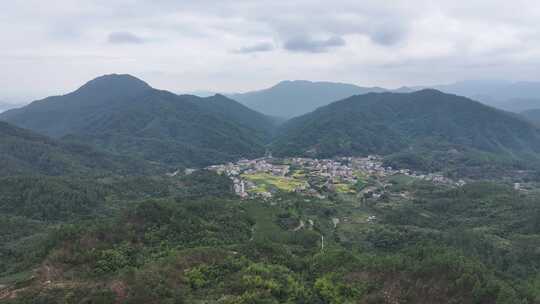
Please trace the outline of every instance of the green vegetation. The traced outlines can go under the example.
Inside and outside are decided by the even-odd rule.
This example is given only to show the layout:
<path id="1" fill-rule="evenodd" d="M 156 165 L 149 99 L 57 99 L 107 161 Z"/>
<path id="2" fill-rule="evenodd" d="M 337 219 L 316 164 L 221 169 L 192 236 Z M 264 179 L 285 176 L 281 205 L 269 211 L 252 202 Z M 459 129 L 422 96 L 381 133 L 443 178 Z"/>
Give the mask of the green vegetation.
<path id="1" fill-rule="evenodd" d="M 352 194 L 356 193 L 356 190 L 351 185 L 342 183 L 340 184 L 336 184 L 332 185 L 334 186 L 337 193 L 347 193 Z"/>
<path id="2" fill-rule="evenodd" d="M 157 171 L 160 166 L 135 159 L 131 157 L 117 156 L 98 151 L 91 147 L 81 144 L 70 144 L 56 140 L 22 129 L 0 121 L 0 176 L 25 175 L 70 175 L 128 174 L 147 174 Z"/>
<path id="3" fill-rule="evenodd" d="M 12 110 L 0 115 L 0 119 L 28 129 L 72 142 L 90 144 L 100 149 L 119 155 L 128 155 L 141 159 L 159 162 L 166 165 L 188 167 L 206 165 L 234 160 L 244 156 L 252 157 L 262 155 L 274 125 L 271 119 L 221 95 L 205 98 L 185 95 L 181 96 L 151 88 L 144 82 L 128 75 L 106 75 L 89 82 L 79 89 L 67 95 L 51 97 L 33 103 L 19 110 Z"/>
<path id="4" fill-rule="evenodd" d="M 539 168 L 540 132 L 536 127 L 514 115 L 480 104 L 469 99 L 432 90 L 424 90 L 417 92 L 404 94 L 394 93 L 373 93 L 355 96 L 320 108 L 313 112 L 290 120 L 282 126 L 272 144 L 273 154 L 286 156 L 303 155 L 324 158 L 338 156 L 355 156 L 371 154 L 386 155 L 388 164 L 393 166 L 428 171 L 449 171 L 448 174 L 477 177 L 482 176 L 495 176 L 510 170 Z"/>
<path id="5" fill-rule="evenodd" d="M 321 199 L 280 191 L 268 202 L 253 200 L 241 201 L 230 195 L 231 184 L 227 178 L 202 170 L 191 175 L 171 178 L 151 177 L 101 179 L 93 181 L 51 178 L 5 180 L 6 188 L 0 190 L 4 198 L 15 197 L 25 203 L 26 193 L 36 193 L 36 203 L 44 208 L 60 208 L 54 214 L 42 213 L 38 207 L 13 211 L 8 203 L 1 206 L 0 228 L 7 232 L 3 240 L 0 284 L 7 284 L 6 294 L 17 296 L 0 300 L 6 303 L 149 303 L 395 303 L 538 303 L 540 227 L 540 210 L 537 191 L 519 192 L 504 184 L 483 182 L 472 183 L 461 188 L 452 188 L 409 179 L 403 176 L 392 177 L 390 192 L 409 191 L 411 197 L 388 197 L 361 199 L 352 193 Z M 19 197 L 15 195 L 17 182 L 21 189 L 30 188 Z M 57 205 L 49 205 L 51 192 L 59 198 Z"/>

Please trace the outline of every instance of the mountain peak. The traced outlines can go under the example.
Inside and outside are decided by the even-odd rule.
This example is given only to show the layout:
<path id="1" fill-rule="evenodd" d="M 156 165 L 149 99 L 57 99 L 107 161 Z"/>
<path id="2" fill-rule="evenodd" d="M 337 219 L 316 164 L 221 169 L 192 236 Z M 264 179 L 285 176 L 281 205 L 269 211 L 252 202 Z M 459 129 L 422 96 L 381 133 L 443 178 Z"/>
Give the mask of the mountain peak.
<path id="1" fill-rule="evenodd" d="M 93 91 L 98 90 L 130 91 L 140 91 L 152 88 L 148 84 L 140 79 L 128 74 L 109 74 L 101 76 L 89 81 L 77 90 L 77 92 Z"/>
<path id="2" fill-rule="evenodd" d="M 446 95 L 441 91 L 436 89 L 430 88 L 424 88 L 426 89 L 421 89 L 413 93 L 417 94 L 426 95 Z M 445 94 L 447 95 L 449 95 L 449 94 Z"/>

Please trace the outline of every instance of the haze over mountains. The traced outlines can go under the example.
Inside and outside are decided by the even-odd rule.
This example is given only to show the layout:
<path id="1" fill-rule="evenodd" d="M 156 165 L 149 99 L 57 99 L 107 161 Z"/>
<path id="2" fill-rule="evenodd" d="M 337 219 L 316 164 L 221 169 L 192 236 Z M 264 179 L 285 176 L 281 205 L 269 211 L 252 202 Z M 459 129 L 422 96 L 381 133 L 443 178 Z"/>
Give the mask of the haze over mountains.
<path id="1" fill-rule="evenodd" d="M 311 111 L 330 102 L 339 100 L 353 95 L 364 94 L 370 92 L 382 92 L 386 89 L 375 87 L 361 87 L 350 84 L 326 82 L 314 82 L 302 80 L 294 81 L 283 81 L 270 88 L 246 93 L 227 95 L 231 98 L 238 101 L 255 110 L 267 115 L 286 118 L 291 118 Z"/>
<path id="2" fill-rule="evenodd" d="M 12 102 L 10 101 L 0 100 L 0 113 L 4 112 L 10 109 L 19 108 L 17 107 L 21 107 L 25 104 Z"/>
<path id="3" fill-rule="evenodd" d="M 501 80 L 472 80 L 457 82 L 453 84 L 432 86 L 432 88 L 445 92 L 469 97 L 487 104 L 507 111 L 518 112 L 531 109 L 540 108 L 540 82 L 513 82 Z"/>
<path id="4" fill-rule="evenodd" d="M 240 102 L 260 112 L 268 115 L 286 118 L 290 118 L 310 112 L 321 106 L 352 96 L 373 92 L 392 92 L 403 93 L 412 92 L 427 88 L 432 88 L 448 93 L 464 96 L 507 111 L 518 112 L 531 109 L 540 108 L 540 82 L 514 82 L 499 80 L 478 80 L 462 81 L 451 84 L 426 86 L 403 87 L 395 89 L 390 89 L 378 87 L 363 87 L 352 84 L 329 82 L 315 82 L 303 80 L 294 81 L 283 81 L 267 89 L 235 94 L 226 94 L 231 98 Z"/>

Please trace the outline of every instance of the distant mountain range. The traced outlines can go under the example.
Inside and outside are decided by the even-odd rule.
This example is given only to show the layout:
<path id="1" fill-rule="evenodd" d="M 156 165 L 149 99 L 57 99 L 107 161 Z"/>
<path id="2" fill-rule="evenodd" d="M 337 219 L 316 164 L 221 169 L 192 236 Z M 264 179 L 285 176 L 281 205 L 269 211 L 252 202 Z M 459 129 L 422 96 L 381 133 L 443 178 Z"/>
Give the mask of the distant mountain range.
<path id="1" fill-rule="evenodd" d="M 273 152 L 278 155 L 301 155 L 323 157 L 377 154 L 399 156 L 399 161 L 409 167 L 422 167 L 426 169 L 440 169 L 453 162 L 471 166 L 492 158 L 511 163 L 526 159 L 540 159 L 540 130 L 516 115 L 498 110 L 466 98 L 429 89 L 410 93 L 372 93 L 354 96 L 320 108 L 315 111 L 288 121 L 281 128 L 272 146 Z"/>
<path id="2" fill-rule="evenodd" d="M 23 108 L 8 111 L 0 115 L 0 119 L 43 134 L 75 142 L 89 143 L 106 151 L 122 155 L 129 155 L 174 166 L 190 166 L 203 165 L 231 160 L 244 156 L 256 156 L 264 153 L 266 143 L 271 135 L 273 123 L 271 119 L 221 95 L 204 98 L 188 95 L 178 95 L 152 88 L 146 83 L 132 76 L 115 74 L 100 77 L 90 81 L 74 92 L 61 96 L 55 96 L 36 101 Z"/>
<path id="3" fill-rule="evenodd" d="M 480 80 L 474 81 L 465 81 L 457 82 L 453 84 L 445 85 L 432 86 L 432 88 L 445 92 L 468 97 L 489 105 L 505 110 L 515 112 L 519 112 L 540 107 L 540 82 L 520 82 Z"/>
<path id="4" fill-rule="evenodd" d="M 387 89 L 379 87 L 363 87 L 350 84 L 327 82 L 314 82 L 302 80 L 284 81 L 270 88 L 257 91 L 235 94 L 227 94 L 227 96 L 242 103 L 247 106 L 267 115 L 285 118 L 290 118 L 305 114 L 332 102 L 352 96 L 373 92 L 385 92 L 408 93 L 428 88 L 432 88 L 444 92 L 464 96 L 501 109 L 514 112 L 519 112 L 540 107 L 540 82 L 517 82 L 501 81 L 479 80 L 463 81 L 445 85 L 403 87 L 396 89 Z"/>
<path id="5" fill-rule="evenodd" d="M 375 87 L 361 87 L 350 84 L 326 82 L 315 82 L 300 80 L 295 81 L 283 81 L 272 87 L 267 89 L 239 94 L 231 94 L 227 96 L 238 101 L 251 108 L 267 115 L 285 118 L 290 118 L 310 112 L 321 106 L 327 105 L 331 102 L 355 95 L 371 92 L 382 92 L 386 89 Z"/>
<path id="6" fill-rule="evenodd" d="M 11 102 L 3 101 L 5 100 L 0 100 L 0 113 L 4 112 L 8 110 L 20 107 L 24 106 L 22 105 L 24 104 L 19 104 Z"/>

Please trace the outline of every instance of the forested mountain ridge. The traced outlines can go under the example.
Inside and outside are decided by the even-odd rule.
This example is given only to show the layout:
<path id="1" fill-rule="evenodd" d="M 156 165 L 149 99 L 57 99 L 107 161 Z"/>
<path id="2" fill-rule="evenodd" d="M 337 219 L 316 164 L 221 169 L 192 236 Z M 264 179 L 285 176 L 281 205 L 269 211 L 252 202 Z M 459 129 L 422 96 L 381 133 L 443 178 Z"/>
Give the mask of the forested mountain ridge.
<path id="1" fill-rule="evenodd" d="M 76 91 L 66 95 L 47 98 L 20 109 L 9 111 L 0 115 L 0 119 L 41 133 L 64 138 L 71 141 L 89 143 L 113 153 L 131 155 L 173 166 L 196 166 L 231 160 L 244 156 L 248 157 L 264 153 L 264 145 L 271 135 L 273 124 L 271 119 L 221 95 L 205 98 L 187 95 L 180 96 L 166 91 L 154 89 L 144 82 L 130 75 L 107 75 L 92 80 Z"/>
<path id="2" fill-rule="evenodd" d="M 292 119 L 282 126 L 272 146 L 274 152 L 280 155 L 309 155 L 323 157 L 329 157 L 339 155 L 392 154 L 396 153 L 421 154 L 420 157 L 432 155 L 436 150 L 456 154 L 473 150 L 510 159 L 517 158 L 538 158 L 540 151 L 540 132 L 536 127 L 515 115 L 490 107 L 466 98 L 429 89 L 410 93 L 372 93 L 354 96 L 318 109 L 311 113 Z"/>
<path id="3" fill-rule="evenodd" d="M 75 91 L 61 96 L 53 96 L 35 101 L 24 107 L 7 111 L 0 115 L 0 119 L 24 128 L 30 129 L 49 136 L 56 137 L 61 137 L 68 134 L 77 132 L 85 128 L 86 124 L 85 118 L 91 115 L 95 116 L 102 115 L 105 107 L 118 100 L 125 100 L 134 97 L 143 92 L 152 89 L 148 84 L 130 75 L 120 74 L 112 74 L 98 77 L 88 82 Z"/>
<path id="4" fill-rule="evenodd" d="M 133 174 L 149 173 L 153 171 L 152 166 L 145 162 L 122 156 L 116 156 L 97 151 L 93 148 L 86 145 L 67 143 L 41 135 L 14 126 L 4 122 L 0 122 L 0 169 L 0 176 L 28 174 L 33 175 L 90 175 L 102 173 Z"/>

